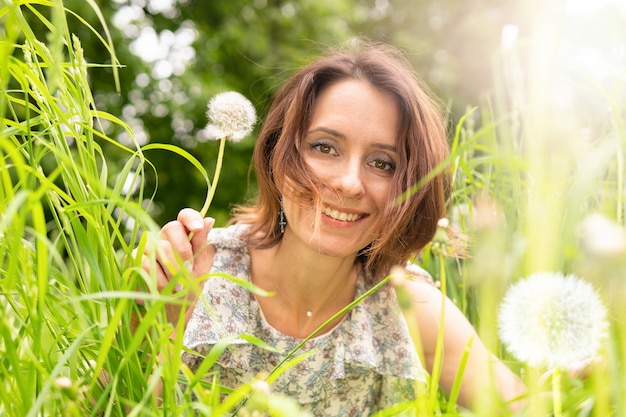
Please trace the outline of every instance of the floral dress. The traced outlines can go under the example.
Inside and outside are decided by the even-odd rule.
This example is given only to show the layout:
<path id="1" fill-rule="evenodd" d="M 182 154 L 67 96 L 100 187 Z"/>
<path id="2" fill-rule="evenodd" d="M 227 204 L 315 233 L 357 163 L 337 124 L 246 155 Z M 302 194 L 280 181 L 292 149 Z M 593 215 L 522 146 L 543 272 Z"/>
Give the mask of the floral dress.
<path id="1" fill-rule="evenodd" d="M 308 357 L 280 375 L 271 387 L 272 391 L 283 393 L 297 400 L 302 407 L 316 416 L 366 416 L 397 403 L 415 398 L 417 388 L 425 383 L 425 374 L 392 287 L 386 284 L 376 292 L 355 306 L 334 329 L 307 342 L 296 355 L 307 353 Z M 227 337 L 233 339 L 221 355 L 211 371 L 217 370 L 221 384 L 233 389 L 261 374 L 267 374 L 303 340 L 283 334 L 267 323 L 255 298 L 247 289 L 222 276 L 213 276 L 206 280 L 200 297 L 189 321 L 184 336 L 184 345 L 191 350 L 183 353 L 183 361 L 193 372 L 198 369 L 204 356 L 221 340 Z M 245 242 L 240 237 L 246 225 L 234 225 L 226 228 L 217 228 L 210 231 L 209 242 L 217 248 L 211 272 L 227 274 L 250 282 L 250 256 Z M 355 298 L 367 291 L 366 283 L 372 280 L 364 271 L 358 276 Z M 252 343 L 238 335 L 252 335 L 280 351 L 269 350 Z"/>

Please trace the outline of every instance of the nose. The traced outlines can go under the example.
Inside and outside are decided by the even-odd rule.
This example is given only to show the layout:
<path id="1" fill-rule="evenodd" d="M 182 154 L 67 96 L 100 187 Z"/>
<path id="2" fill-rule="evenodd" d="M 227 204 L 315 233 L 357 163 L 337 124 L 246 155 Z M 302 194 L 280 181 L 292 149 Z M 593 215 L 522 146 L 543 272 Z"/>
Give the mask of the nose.
<path id="1" fill-rule="evenodd" d="M 337 170 L 336 185 L 337 190 L 347 197 L 358 198 L 362 196 L 365 191 L 365 187 L 362 168 L 360 161 L 356 160 L 346 160 L 340 169 Z"/>

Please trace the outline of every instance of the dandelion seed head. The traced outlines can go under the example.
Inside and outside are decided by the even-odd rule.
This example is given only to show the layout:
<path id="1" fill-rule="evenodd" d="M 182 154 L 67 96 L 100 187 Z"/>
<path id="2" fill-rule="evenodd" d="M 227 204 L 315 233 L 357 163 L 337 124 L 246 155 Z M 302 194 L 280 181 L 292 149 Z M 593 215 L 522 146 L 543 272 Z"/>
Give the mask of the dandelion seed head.
<path id="1" fill-rule="evenodd" d="M 450 226 L 450 221 L 446 218 L 441 218 L 438 222 L 438 228 L 432 240 L 431 249 L 435 254 L 459 258 L 464 258 L 469 255 L 466 251 L 467 245 L 467 238 L 464 234 L 457 231 Z"/>
<path id="2" fill-rule="evenodd" d="M 271 393 L 270 392 L 270 388 L 268 383 L 264 380 L 255 380 L 252 384 L 252 388 L 255 392 L 259 392 L 267 394 Z"/>
<path id="3" fill-rule="evenodd" d="M 607 334 L 608 329 L 606 308 L 591 284 L 573 275 L 541 272 L 519 281 L 510 287 L 501 303 L 498 315 L 498 326 L 500 338 L 510 353 L 517 359 L 532 366 L 560 367 L 595 356 Z"/>
<path id="4" fill-rule="evenodd" d="M 621 226 L 603 215 L 596 213 L 592 213 L 585 217 L 581 223 L 580 232 L 582 246 L 589 254 L 604 256 L 621 255 L 626 252 L 626 230 Z"/>
<path id="5" fill-rule="evenodd" d="M 26 41 L 23 48 L 22 49 L 24 55 L 24 59 L 26 63 L 31 67 L 33 63 L 33 59 L 31 51 L 32 45 L 30 42 Z"/>
<path id="6" fill-rule="evenodd" d="M 61 377 L 56 378 L 55 383 L 58 388 L 62 390 L 68 390 L 72 388 L 72 383 L 71 379 L 65 376 L 61 376 Z"/>
<path id="7" fill-rule="evenodd" d="M 390 281 L 394 287 L 399 287 L 404 285 L 407 278 L 406 275 L 406 270 L 403 268 L 399 266 L 396 265 L 391 267 L 390 273 L 391 277 Z"/>
<path id="8" fill-rule="evenodd" d="M 256 112 L 254 107 L 248 99 L 239 93 L 235 92 L 225 92 L 214 96 L 208 103 L 207 115 L 209 122 L 205 130 L 208 138 L 213 139 L 219 139 L 226 138 L 237 143 L 251 133 L 256 121 Z"/>

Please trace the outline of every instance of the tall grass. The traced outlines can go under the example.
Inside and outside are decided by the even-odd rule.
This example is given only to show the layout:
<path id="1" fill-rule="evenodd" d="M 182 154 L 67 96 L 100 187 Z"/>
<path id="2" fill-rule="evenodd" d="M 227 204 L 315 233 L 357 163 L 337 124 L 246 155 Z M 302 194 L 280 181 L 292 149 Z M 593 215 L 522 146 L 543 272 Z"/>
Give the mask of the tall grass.
<path id="1" fill-rule="evenodd" d="M 133 135 L 128 126 L 113 115 L 100 112 L 95 106 L 88 82 L 89 64 L 85 62 L 79 39 L 69 34 L 66 17 L 73 12 L 64 8 L 61 1 L 16 2 L 3 2 L 0 11 L 5 30 L 0 45 L 2 59 L 0 110 L 1 186 L 0 259 L 2 305 L 0 351 L 0 414 L 20 416 L 35 415 L 72 415 L 119 414 L 149 400 L 148 377 L 154 357 L 150 348 L 158 349 L 166 343 L 162 326 L 140 326 L 137 334 L 131 334 L 127 326 L 133 306 L 131 295 L 139 284 L 127 271 L 125 256 L 138 242 L 138 229 L 157 230 L 141 204 L 145 194 L 140 179 L 146 164 L 139 147 L 128 149 L 128 161 L 119 173 L 110 172 L 100 144 L 106 142 L 124 148 L 103 133 L 101 122 L 117 123 Z M 109 40 L 98 35 L 107 24 L 101 20 L 97 29 L 77 16 L 110 51 L 115 74 L 117 62 Z M 29 23 L 36 20 L 50 31 L 41 38 L 36 37 Z M 149 331 L 154 337 L 147 349 L 138 350 Z M 138 197 L 132 197 L 127 188 L 138 186 Z M 128 184 L 126 179 L 134 179 L 137 184 Z M 90 2 L 98 16 L 98 8 Z"/>
<path id="2" fill-rule="evenodd" d="M 482 338 L 488 346 L 522 375 L 529 389 L 528 407 L 522 415 L 541 416 L 550 414 L 559 399 L 563 404 L 563 415 L 594 416 L 624 415 L 623 397 L 625 386 L 623 363 L 624 353 L 624 280 L 626 269 L 626 247 L 607 243 L 624 237 L 626 124 L 625 72 L 615 71 L 619 76 L 601 82 L 583 71 L 563 70 L 558 17 L 546 2 L 528 39 L 514 47 L 503 48 L 496 60 L 501 78 L 496 80 L 499 91 L 490 105 L 472 112 L 466 123 L 458 126 L 452 144 L 455 159 L 452 164 L 456 193 L 453 197 L 451 215 L 456 225 L 470 236 L 472 258 L 460 264 L 449 262 L 452 278 L 447 278 L 458 286 L 449 294 L 475 323 Z M 549 381 L 541 384 L 543 369 L 534 369 L 512 360 L 500 345 L 497 336 L 497 312 L 503 293 L 511 282 L 539 271 L 560 271 L 577 275 L 592 283 L 602 295 L 609 309 L 611 332 L 602 355 L 604 364 L 590 367 L 590 378 L 583 381 L 565 374 L 560 382 L 561 397 L 548 393 L 552 388 Z M 596 230 L 589 220 L 593 214 L 601 214 L 610 225 L 610 229 Z M 487 394 L 475 415 L 488 415 L 492 400 Z M 574 92 L 575 100 L 563 102 L 559 96 L 564 87 Z M 607 244 L 600 248 L 593 241 L 595 233 Z"/>
<path id="3" fill-rule="evenodd" d="M 252 395 L 247 408 L 269 409 L 272 415 L 296 415 L 297 408 L 291 400 L 259 388 L 255 380 L 222 397 L 215 380 L 200 380 L 181 364 L 182 332 L 167 325 L 168 304 L 182 305 L 179 321 L 185 312 L 186 291 L 173 294 L 177 280 L 185 280 L 190 292 L 197 289 L 183 271 L 161 295 L 131 255 L 134 247 L 153 255 L 157 227 L 149 216 L 150 193 L 143 188 L 142 173 L 152 168 L 142 152 L 160 145 L 124 147 L 104 133 L 102 122 L 118 124 L 133 137 L 131 129 L 116 116 L 97 110 L 87 79 L 94 64 L 85 62 L 79 39 L 69 33 L 66 17 L 74 14 L 59 1 L 16 1 L 1 1 L 0 18 L 4 26 L 0 46 L 0 266 L 0 415 L 21 416 L 52 415 L 193 415 L 196 411 L 209 415 L 224 415 L 234 410 L 241 399 Z M 548 45 L 538 42 L 528 49 L 540 55 L 530 57 L 535 66 L 524 89 L 509 77 L 517 67 L 518 51 L 506 51 L 499 62 L 505 63 L 501 86 L 511 100 L 501 93 L 490 107 L 470 110 L 454 130 L 449 166 L 453 172 L 455 193 L 451 197 L 450 224 L 470 237 L 470 259 L 459 259 L 448 228 L 443 227 L 420 260 L 473 323 L 486 344 L 524 378 L 530 390 L 528 407 L 521 415 L 546 416 L 552 409 L 550 390 L 538 382 L 542 372 L 513 361 L 498 343 L 496 327 L 498 305 L 508 284 L 537 270 L 558 270 L 576 273 L 593 282 L 603 292 L 611 313 L 611 336 L 604 353 L 606 365 L 594 368 L 585 382 L 564 375 L 561 382 L 564 414 L 572 416 L 625 415 L 624 340 L 626 256 L 586 252 L 579 236 L 580 224 L 588 213 L 599 212 L 623 226 L 626 134 L 622 88 L 596 89 L 610 112 L 602 128 L 591 132 L 572 118 L 556 123 L 546 93 L 552 80 L 544 74 Z M 414 402 L 383 411 L 379 415 L 458 415 L 455 390 L 448 399 L 433 387 Z M 105 23 L 93 1 L 88 2 L 100 20 L 94 23 L 74 16 L 97 36 L 110 53 L 115 83 L 118 66 Z M 104 143 L 126 150 L 128 157 L 120 172 L 113 172 L 101 148 Z M 513 415 L 500 409 L 492 390 L 486 389 L 474 415 Z M 165 149 L 185 158 L 206 177 L 201 164 L 180 148 Z M 209 370 L 228 340 L 208 355 L 202 369 Z M 162 404 L 152 397 L 157 380 L 163 383 Z M 30 27 L 35 20 L 49 31 L 39 38 Z M 145 302 L 140 309 L 134 301 L 139 297 Z M 530 92 L 522 98 L 515 95 L 521 90 Z"/>

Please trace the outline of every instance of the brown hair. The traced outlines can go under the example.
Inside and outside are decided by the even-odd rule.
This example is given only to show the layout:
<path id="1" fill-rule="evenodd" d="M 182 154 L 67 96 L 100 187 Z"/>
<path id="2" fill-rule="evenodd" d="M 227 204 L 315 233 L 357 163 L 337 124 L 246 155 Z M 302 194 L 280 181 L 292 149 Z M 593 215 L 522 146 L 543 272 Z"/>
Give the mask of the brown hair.
<path id="1" fill-rule="evenodd" d="M 314 204 L 319 212 L 319 190 L 324 186 L 309 170 L 298 150 L 305 137 L 313 110 L 320 93 L 331 84 L 348 79 L 364 80 L 393 96 L 397 102 L 400 113 L 399 140 L 399 159 L 393 179 L 392 192 L 397 198 L 389 202 L 376 239 L 359 253 L 367 266 L 379 279 L 394 264 L 402 265 L 412 256 L 418 254 L 433 237 L 439 220 L 444 215 L 448 178 L 446 169 L 433 176 L 433 171 L 442 163 L 448 154 L 447 140 L 441 112 L 411 68 L 403 54 L 391 46 L 375 43 L 352 42 L 345 48 L 339 49 L 307 65 L 285 82 L 276 95 L 256 142 L 253 159 L 258 185 L 258 196 L 253 205 L 236 207 L 234 221 L 252 224 L 248 234 L 252 245 L 259 247 L 271 247 L 281 240 L 279 221 L 279 190 L 304 204 Z"/>

